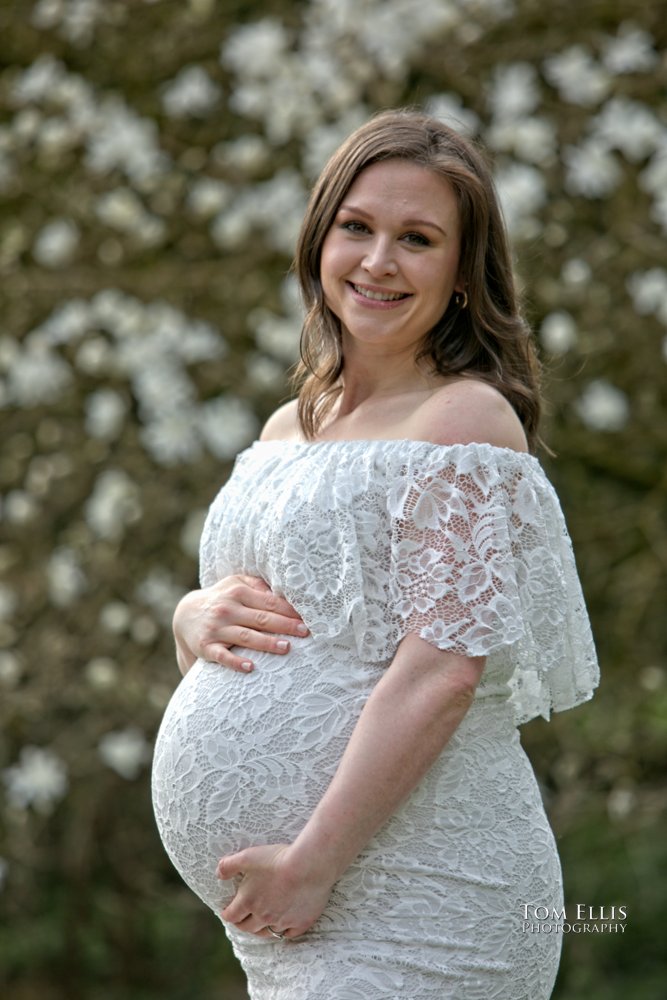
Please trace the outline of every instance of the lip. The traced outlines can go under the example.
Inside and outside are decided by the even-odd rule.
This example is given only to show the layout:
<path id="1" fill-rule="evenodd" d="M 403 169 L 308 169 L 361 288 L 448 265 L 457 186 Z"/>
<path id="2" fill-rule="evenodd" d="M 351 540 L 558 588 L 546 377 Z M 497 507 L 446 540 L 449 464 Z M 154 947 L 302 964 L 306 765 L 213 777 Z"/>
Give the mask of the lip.
<path id="1" fill-rule="evenodd" d="M 346 283 L 354 300 L 368 308 L 377 309 L 389 309 L 396 308 L 412 298 L 412 293 L 405 292 L 401 289 L 390 288 L 385 286 L 378 286 L 360 282 L 347 281 Z M 362 288 L 370 292 L 381 294 L 401 294 L 403 298 L 392 300 L 384 300 L 371 299 L 358 292 L 356 288 Z"/>

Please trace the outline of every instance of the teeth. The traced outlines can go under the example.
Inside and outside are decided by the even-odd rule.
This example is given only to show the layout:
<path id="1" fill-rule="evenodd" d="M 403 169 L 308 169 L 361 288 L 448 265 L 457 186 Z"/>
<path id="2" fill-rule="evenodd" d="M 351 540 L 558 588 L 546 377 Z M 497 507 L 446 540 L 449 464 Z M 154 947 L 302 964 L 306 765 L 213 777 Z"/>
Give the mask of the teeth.
<path id="1" fill-rule="evenodd" d="M 370 299 L 380 301 L 394 301 L 406 297 L 406 293 L 396 292 L 398 293 L 382 293 L 373 291 L 354 284 L 352 285 L 356 292 Z"/>

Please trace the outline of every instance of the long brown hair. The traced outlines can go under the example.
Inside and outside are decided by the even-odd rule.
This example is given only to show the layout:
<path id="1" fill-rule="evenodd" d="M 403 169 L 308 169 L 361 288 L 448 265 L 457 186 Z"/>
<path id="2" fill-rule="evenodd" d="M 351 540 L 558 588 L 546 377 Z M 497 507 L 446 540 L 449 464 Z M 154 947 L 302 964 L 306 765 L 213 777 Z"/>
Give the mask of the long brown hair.
<path id="1" fill-rule="evenodd" d="M 321 248 L 345 195 L 359 174 L 371 164 L 392 159 L 406 160 L 424 167 L 447 180 L 455 192 L 460 215 L 461 240 L 459 273 L 467 294 L 467 308 L 462 307 L 461 295 L 453 295 L 441 319 L 425 336 L 417 358 L 430 360 L 434 373 L 482 379 L 497 388 L 513 406 L 524 427 L 531 450 L 537 443 L 540 412 L 539 367 L 531 334 L 520 313 L 508 240 L 490 169 L 480 151 L 468 140 L 437 119 L 409 110 L 382 111 L 350 135 L 328 161 L 314 187 L 302 225 L 294 264 L 307 311 L 301 335 L 301 360 L 293 377 L 299 389 L 298 418 L 306 439 L 313 439 L 342 388 L 341 324 L 324 300 L 320 276 Z"/>

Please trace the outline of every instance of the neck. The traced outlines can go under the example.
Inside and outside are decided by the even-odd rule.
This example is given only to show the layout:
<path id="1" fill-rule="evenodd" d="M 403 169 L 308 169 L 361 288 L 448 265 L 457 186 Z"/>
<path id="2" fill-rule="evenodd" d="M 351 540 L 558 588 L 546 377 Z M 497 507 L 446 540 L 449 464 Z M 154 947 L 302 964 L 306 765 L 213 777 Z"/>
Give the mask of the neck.
<path id="1" fill-rule="evenodd" d="M 337 401 L 336 412 L 337 417 L 342 417 L 352 412 L 363 403 L 411 393 L 431 391 L 442 383 L 442 378 L 429 372 L 424 364 L 418 364 L 413 357 L 371 357 L 363 358 L 356 356 L 351 359 L 346 352 L 344 367 L 341 381 L 342 389 Z"/>

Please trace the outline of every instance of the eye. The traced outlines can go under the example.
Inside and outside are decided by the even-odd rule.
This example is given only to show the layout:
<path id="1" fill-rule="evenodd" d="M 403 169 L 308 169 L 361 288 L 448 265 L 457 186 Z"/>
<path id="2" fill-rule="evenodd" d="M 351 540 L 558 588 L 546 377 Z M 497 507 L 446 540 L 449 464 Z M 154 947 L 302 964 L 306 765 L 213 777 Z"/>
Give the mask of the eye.
<path id="1" fill-rule="evenodd" d="M 415 246 L 430 246 L 431 242 L 427 237 L 420 233 L 416 232 L 405 233 L 402 239 L 406 241 L 406 242 Z"/>
<path id="2" fill-rule="evenodd" d="M 354 235 L 360 235 L 368 232 L 368 227 L 363 223 L 356 220 L 349 220 L 342 223 L 341 224 L 340 228 Z"/>

